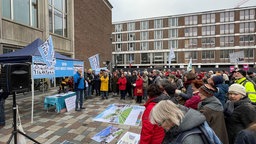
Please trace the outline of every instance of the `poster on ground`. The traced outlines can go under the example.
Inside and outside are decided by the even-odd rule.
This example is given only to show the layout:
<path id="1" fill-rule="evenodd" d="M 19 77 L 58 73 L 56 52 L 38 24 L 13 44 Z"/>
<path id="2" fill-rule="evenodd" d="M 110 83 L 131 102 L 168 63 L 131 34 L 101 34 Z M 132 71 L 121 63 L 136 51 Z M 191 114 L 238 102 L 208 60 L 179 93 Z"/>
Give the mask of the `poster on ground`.
<path id="1" fill-rule="evenodd" d="M 144 107 L 144 106 L 133 105 L 125 104 L 111 104 L 101 113 L 94 118 L 93 120 L 96 121 L 112 123 L 118 124 L 122 124 L 135 126 L 139 126 L 141 122 L 141 118 L 145 108 Z"/>
<path id="2" fill-rule="evenodd" d="M 138 144 L 140 139 L 140 135 L 135 133 L 130 132 L 126 132 L 123 136 L 118 142 L 117 144 Z"/>
<path id="3" fill-rule="evenodd" d="M 104 129 L 92 137 L 92 139 L 98 142 L 108 143 L 112 141 L 112 140 L 118 136 L 123 133 L 124 130 L 123 129 L 112 126 L 108 126 L 108 127 Z"/>

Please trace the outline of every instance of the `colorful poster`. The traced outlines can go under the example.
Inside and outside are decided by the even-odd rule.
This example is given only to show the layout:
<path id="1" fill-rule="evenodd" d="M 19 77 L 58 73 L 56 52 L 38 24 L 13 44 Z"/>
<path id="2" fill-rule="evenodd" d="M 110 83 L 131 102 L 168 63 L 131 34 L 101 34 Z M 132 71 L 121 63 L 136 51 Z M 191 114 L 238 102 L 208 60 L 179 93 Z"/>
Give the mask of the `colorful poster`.
<path id="1" fill-rule="evenodd" d="M 144 106 L 131 105 L 125 104 L 112 104 L 108 106 L 106 110 L 105 110 L 93 119 L 95 121 L 105 122 L 118 124 L 122 124 L 135 126 L 139 126 L 141 122 L 141 118 L 145 108 L 144 107 Z"/>
<path id="2" fill-rule="evenodd" d="M 98 68 L 100 68 L 99 59 L 99 54 L 95 54 L 97 55 L 94 55 L 88 58 L 88 59 L 90 63 L 91 68 L 94 70 Z"/>
<path id="3" fill-rule="evenodd" d="M 248 64 L 244 64 L 243 67 L 244 72 L 245 71 L 249 71 L 249 65 Z"/>
<path id="4" fill-rule="evenodd" d="M 98 142 L 108 143 L 112 141 L 112 140 L 118 136 L 123 133 L 123 129 L 112 126 L 108 126 L 108 127 L 104 129 L 92 137 L 92 139 Z"/>
<path id="5" fill-rule="evenodd" d="M 130 132 L 126 132 L 123 137 L 119 140 L 117 144 L 138 144 L 140 139 L 140 135 L 135 133 Z"/>

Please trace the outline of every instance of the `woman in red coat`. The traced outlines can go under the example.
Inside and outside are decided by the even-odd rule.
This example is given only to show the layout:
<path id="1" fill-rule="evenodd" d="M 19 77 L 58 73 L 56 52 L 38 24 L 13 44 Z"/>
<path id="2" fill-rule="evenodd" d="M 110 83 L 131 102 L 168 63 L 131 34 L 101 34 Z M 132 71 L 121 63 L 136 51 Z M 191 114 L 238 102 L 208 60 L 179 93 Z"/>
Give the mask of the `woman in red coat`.
<path id="1" fill-rule="evenodd" d="M 134 91 L 134 96 L 136 96 L 137 97 L 136 102 L 138 103 L 142 103 L 143 89 L 143 80 L 139 74 L 138 73 L 136 81 L 134 85 L 135 86 Z"/>
<path id="2" fill-rule="evenodd" d="M 150 117 L 150 113 L 153 107 L 160 101 L 167 98 L 169 96 L 161 94 L 163 91 L 158 84 L 150 84 L 147 91 L 148 96 L 148 100 L 144 106 L 145 106 L 145 110 L 142 116 L 142 126 L 140 138 L 140 144 L 161 144 L 165 135 L 165 133 L 164 129 L 160 126 L 151 123 L 150 120 L 149 115 Z"/>
<path id="3" fill-rule="evenodd" d="M 121 99 L 120 97 L 121 101 L 123 98 L 125 101 L 126 90 L 126 86 L 127 80 L 123 73 L 122 73 L 120 78 L 118 80 L 117 84 L 119 85 L 119 89 L 121 94 Z"/>

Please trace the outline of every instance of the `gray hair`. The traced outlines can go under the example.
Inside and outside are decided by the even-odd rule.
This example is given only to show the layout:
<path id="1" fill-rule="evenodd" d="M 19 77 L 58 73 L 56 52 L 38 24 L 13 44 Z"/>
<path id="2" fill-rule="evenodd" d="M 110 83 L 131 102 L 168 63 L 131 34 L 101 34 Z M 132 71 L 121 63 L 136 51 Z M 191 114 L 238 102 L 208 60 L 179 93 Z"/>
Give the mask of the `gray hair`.
<path id="1" fill-rule="evenodd" d="M 150 113 L 150 122 L 153 124 L 161 123 L 162 121 L 167 120 L 171 121 L 173 123 L 178 126 L 180 125 L 180 123 L 184 117 L 184 116 L 183 112 L 179 109 L 178 105 L 174 104 L 171 100 L 162 100 L 154 106 Z"/>

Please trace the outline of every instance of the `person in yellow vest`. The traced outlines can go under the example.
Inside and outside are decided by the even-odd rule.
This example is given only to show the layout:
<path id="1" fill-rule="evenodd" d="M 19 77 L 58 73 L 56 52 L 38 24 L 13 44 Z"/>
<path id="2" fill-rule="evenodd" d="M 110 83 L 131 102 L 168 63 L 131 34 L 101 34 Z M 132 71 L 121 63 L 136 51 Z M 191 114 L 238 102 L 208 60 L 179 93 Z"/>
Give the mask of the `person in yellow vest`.
<path id="1" fill-rule="evenodd" d="M 254 87 L 254 84 L 246 78 L 246 71 L 239 69 L 241 70 L 237 70 L 234 74 L 235 80 L 236 78 L 235 83 L 236 83 L 244 86 L 246 90 L 246 94 L 247 93 L 250 100 L 255 103 L 256 101 L 256 91 Z"/>

